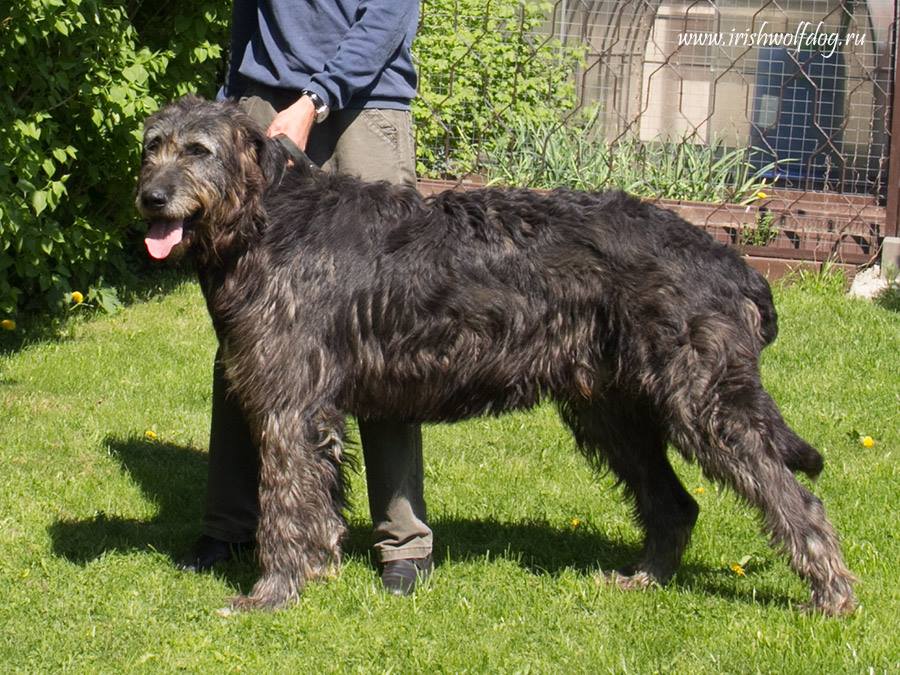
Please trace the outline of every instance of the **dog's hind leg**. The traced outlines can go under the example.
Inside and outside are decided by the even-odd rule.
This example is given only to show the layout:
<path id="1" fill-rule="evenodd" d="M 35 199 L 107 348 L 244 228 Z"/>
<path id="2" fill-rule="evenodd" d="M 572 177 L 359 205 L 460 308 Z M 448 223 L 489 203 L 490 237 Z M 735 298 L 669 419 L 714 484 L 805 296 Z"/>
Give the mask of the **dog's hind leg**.
<path id="1" fill-rule="evenodd" d="M 275 608 L 294 600 L 307 582 L 334 571 L 340 562 L 340 542 L 347 528 L 342 515 L 343 502 L 342 449 L 342 419 L 336 412 L 311 414 L 286 410 L 267 414 L 259 428 L 260 448 L 260 519 L 257 532 L 258 554 L 262 574 L 249 595 L 236 598 L 232 605 L 237 609 Z"/>
<path id="2" fill-rule="evenodd" d="M 563 418 L 571 428 L 582 451 L 599 467 L 608 466 L 634 501 L 635 515 L 645 535 L 642 551 L 636 563 L 610 576 L 610 580 L 622 588 L 642 588 L 654 583 L 666 583 L 679 565 L 699 512 L 699 507 L 682 485 L 668 460 L 666 435 L 646 401 L 637 400 L 619 391 L 609 391 L 601 401 L 590 404 L 564 405 L 560 407 Z"/>
<path id="3" fill-rule="evenodd" d="M 779 414 L 772 415 L 773 402 L 762 388 L 754 361 L 730 360 L 712 387 L 687 387 L 688 396 L 681 397 L 687 404 L 675 405 L 672 417 L 674 442 L 685 450 L 691 450 L 707 476 L 728 484 L 743 498 L 761 511 L 765 528 L 771 536 L 772 543 L 786 552 L 794 570 L 811 584 L 813 606 L 827 615 L 851 613 L 856 604 L 852 588 L 854 578 L 843 562 L 837 537 L 825 514 L 822 502 L 800 484 L 783 461 L 784 451 L 777 443 L 797 436 L 787 426 Z"/>

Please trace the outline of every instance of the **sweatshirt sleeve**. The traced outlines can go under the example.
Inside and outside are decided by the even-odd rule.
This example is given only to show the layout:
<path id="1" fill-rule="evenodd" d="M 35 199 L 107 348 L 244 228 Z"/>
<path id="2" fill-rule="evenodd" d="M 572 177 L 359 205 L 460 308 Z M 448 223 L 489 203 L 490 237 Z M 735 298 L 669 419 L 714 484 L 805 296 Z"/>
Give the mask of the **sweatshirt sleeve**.
<path id="1" fill-rule="evenodd" d="M 313 74 L 308 88 L 320 96 L 332 109 L 340 109 L 346 106 L 355 93 L 372 84 L 400 47 L 407 35 L 410 21 L 417 15 L 418 0 L 362 0 L 359 5 L 354 22 L 342 40 L 335 55 L 325 63 L 321 72 Z"/>

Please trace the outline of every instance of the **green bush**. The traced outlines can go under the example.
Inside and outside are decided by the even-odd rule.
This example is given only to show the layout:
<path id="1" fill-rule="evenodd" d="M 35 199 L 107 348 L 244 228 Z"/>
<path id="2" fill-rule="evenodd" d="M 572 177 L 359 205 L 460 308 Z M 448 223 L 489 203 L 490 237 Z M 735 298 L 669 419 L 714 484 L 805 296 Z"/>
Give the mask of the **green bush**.
<path id="1" fill-rule="evenodd" d="M 157 3 L 86 0 L 19 0 L 0 13 L 0 191 L 5 197 L 0 206 L 0 318 L 23 310 L 42 311 L 59 306 L 73 289 L 87 290 L 102 275 L 124 274 L 135 216 L 132 202 L 142 120 L 157 108 L 157 102 L 191 89 L 211 93 L 221 51 L 218 45 L 227 30 L 228 2 L 201 3 L 188 9 L 160 11 Z"/>
<path id="2" fill-rule="evenodd" d="M 485 152 L 492 153 L 513 121 L 534 123 L 559 121 L 561 112 L 571 110 L 575 103 L 575 86 L 572 73 L 581 56 L 581 48 L 566 47 L 557 40 L 540 35 L 540 28 L 552 13 L 553 3 L 515 0 L 423 0 L 421 25 L 414 47 L 420 77 L 419 94 L 413 105 L 417 137 L 418 172 L 423 177 L 455 177 L 481 169 L 486 159 Z"/>

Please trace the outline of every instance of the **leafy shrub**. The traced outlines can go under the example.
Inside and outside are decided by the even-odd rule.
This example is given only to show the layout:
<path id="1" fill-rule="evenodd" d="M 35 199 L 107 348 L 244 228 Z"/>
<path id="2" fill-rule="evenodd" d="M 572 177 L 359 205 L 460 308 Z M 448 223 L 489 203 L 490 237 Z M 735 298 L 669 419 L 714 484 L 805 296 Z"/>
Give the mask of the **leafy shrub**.
<path id="1" fill-rule="evenodd" d="M 41 310 L 62 306 L 72 288 L 85 290 L 102 275 L 123 275 L 135 216 L 132 201 L 142 119 L 157 108 L 157 101 L 194 89 L 211 93 L 221 50 L 218 45 L 227 30 L 228 2 L 206 2 L 182 9 L 159 10 L 158 3 L 88 0 L 19 0 L 0 12 L 0 192 L 6 197 L 0 204 L 0 316 L 11 315 L 22 309 Z"/>
<path id="2" fill-rule="evenodd" d="M 581 49 L 566 47 L 557 40 L 542 36 L 539 29 L 552 12 L 553 3 L 515 0 L 423 0 L 420 26 L 414 49 L 420 77 L 419 94 L 413 105 L 417 137 L 418 170 L 420 175 L 431 177 L 455 177 L 479 169 L 484 159 L 478 152 L 493 149 L 513 121 L 552 122 L 559 120 L 561 111 L 571 110 L 575 102 L 574 68 L 581 58 Z"/>
<path id="3" fill-rule="evenodd" d="M 147 0 L 133 0 L 128 4 L 136 6 L 129 13 L 141 45 L 159 53 L 166 61 L 165 75 L 153 81 L 152 94 L 157 101 L 168 101 L 188 93 L 198 93 L 210 97 L 214 95 L 224 76 L 224 57 L 228 49 L 231 9 L 231 0 L 207 0 L 180 5 L 154 2 Z"/>

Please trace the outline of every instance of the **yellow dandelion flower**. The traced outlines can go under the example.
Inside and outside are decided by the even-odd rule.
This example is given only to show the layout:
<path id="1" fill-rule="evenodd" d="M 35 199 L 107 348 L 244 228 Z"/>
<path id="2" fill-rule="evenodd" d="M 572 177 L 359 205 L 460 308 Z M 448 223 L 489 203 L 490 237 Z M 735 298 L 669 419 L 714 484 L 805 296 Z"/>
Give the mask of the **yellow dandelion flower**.
<path id="1" fill-rule="evenodd" d="M 3 330 L 12 331 L 16 330 L 16 322 L 11 319 L 5 319 L 0 322 L 0 326 Z"/>
<path id="2" fill-rule="evenodd" d="M 756 194 L 756 198 L 759 199 L 765 199 L 769 196 L 764 192 L 759 190 Z"/>
<path id="3" fill-rule="evenodd" d="M 144 435 L 146 439 L 151 440 L 149 441 L 154 441 L 158 439 L 158 435 L 152 430 L 146 430 Z"/>
<path id="4" fill-rule="evenodd" d="M 695 488 L 693 492 L 698 495 L 701 494 L 705 493 L 705 488 L 701 486 L 696 488 Z"/>
<path id="5" fill-rule="evenodd" d="M 861 444 L 866 448 L 871 448 L 875 445 L 875 441 L 872 437 L 867 435 L 861 438 Z"/>
<path id="6" fill-rule="evenodd" d="M 82 293 L 78 291 L 73 291 L 71 294 L 71 301 L 75 304 L 80 304 L 84 301 L 84 297 Z"/>
<path id="7" fill-rule="evenodd" d="M 582 524 L 582 520 L 576 517 L 577 518 L 572 518 L 570 521 L 570 525 L 574 528 L 578 527 Z"/>
<path id="8" fill-rule="evenodd" d="M 746 575 L 744 568 L 738 563 L 733 563 L 730 567 L 731 571 L 736 575 L 741 577 L 745 577 Z"/>

